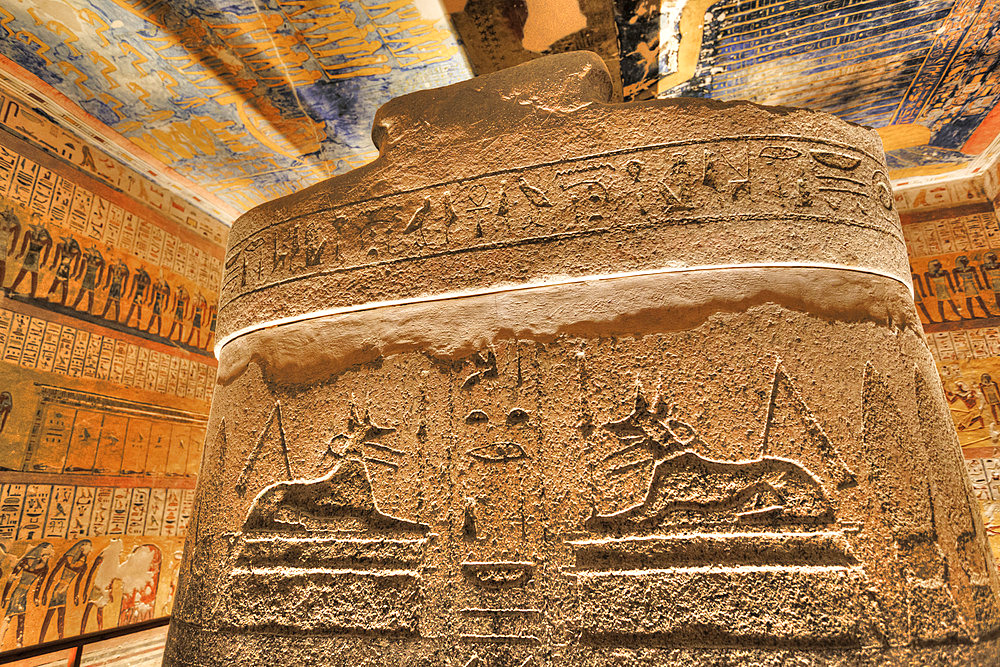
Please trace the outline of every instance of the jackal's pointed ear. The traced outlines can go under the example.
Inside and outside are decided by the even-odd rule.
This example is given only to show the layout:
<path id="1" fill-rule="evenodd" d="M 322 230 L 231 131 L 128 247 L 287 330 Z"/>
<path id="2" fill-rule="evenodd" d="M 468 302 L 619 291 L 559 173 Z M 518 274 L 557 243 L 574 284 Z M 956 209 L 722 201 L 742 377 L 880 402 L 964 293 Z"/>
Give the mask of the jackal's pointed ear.
<path id="1" fill-rule="evenodd" d="M 642 383 L 637 377 L 635 385 L 634 407 L 635 413 L 642 413 L 647 411 L 650 406 L 645 394 Z"/>

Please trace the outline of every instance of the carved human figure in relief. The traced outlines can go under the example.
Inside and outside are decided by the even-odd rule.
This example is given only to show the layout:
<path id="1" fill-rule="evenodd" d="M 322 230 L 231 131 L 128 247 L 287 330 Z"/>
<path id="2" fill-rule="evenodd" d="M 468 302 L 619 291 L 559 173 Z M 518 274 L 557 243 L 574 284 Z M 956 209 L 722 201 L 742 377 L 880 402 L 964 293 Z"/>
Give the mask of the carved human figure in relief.
<path id="1" fill-rule="evenodd" d="M 129 325 L 132 317 L 132 313 L 135 312 L 136 316 L 137 327 L 141 327 L 142 313 L 142 306 L 147 300 L 147 294 L 150 289 L 151 283 L 151 278 L 143 267 L 139 267 L 136 271 L 132 279 L 132 283 L 130 295 L 133 299 L 123 323 Z"/>
<path id="2" fill-rule="evenodd" d="M 924 302 L 928 295 L 924 288 L 923 280 L 920 275 L 916 273 L 911 264 L 911 279 L 914 289 L 914 300 L 916 306 L 928 323 L 934 323 L 936 322 L 930 315 Z M 997 305 L 1000 306 L 1000 300 Z"/>
<path id="3" fill-rule="evenodd" d="M 194 346 L 201 348 L 201 336 L 204 319 L 208 306 L 207 301 L 203 295 L 199 293 L 192 309 L 191 326 L 187 339 L 185 343 L 190 345 L 193 337 L 195 340 Z"/>
<path id="4" fill-rule="evenodd" d="M 56 245 L 52 265 L 55 270 L 55 275 L 45 298 L 51 297 L 57 289 L 61 288 L 60 304 L 65 305 L 69 290 L 69 280 L 79 267 L 81 252 L 78 242 L 71 236 L 63 236 Z"/>
<path id="5" fill-rule="evenodd" d="M 979 292 L 983 288 L 980 284 L 978 273 L 969 264 L 968 258 L 964 255 L 956 258 L 953 273 L 961 293 L 965 296 L 966 309 L 971 317 L 977 317 L 973 308 L 973 301 L 977 302 L 984 313 L 984 317 L 992 316 Z"/>
<path id="6" fill-rule="evenodd" d="M 38 274 L 43 265 L 48 261 L 48 256 L 53 244 L 51 235 L 42 223 L 41 216 L 36 213 L 32 213 L 30 225 L 24 233 L 19 257 L 23 257 L 21 268 L 10 288 L 9 292 L 15 292 L 23 280 L 30 275 L 30 297 L 35 298 L 38 284 Z"/>
<path id="7" fill-rule="evenodd" d="M 941 321 L 946 321 L 944 305 L 947 301 L 953 312 L 961 319 L 966 319 L 961 313 L 953 298 L 955 287 L 951 273 L 944 269 L 941 261 L 935 259 L 928 262 L 928 269 L 924 275 L 928 291 L 938 300 L 938 310 Z"/>
<path id="8" fill-rule="evenodd" d="M 965 381 L 960 380 L 955 383 L 954 389 L 944 388 L 947 401 L 952 404 L 960 404 L 964 406 L 964 410 L 958 408 L 959 415 L 955 415 L 957 430 L 967 430 L 972 428 L 978 423 L 979 428 L 986 427 L 979 399 L 974 388 L 969 386 Z"/>
<path id="9" fill-rule="evenodd" d="M 155 320 L 156 326 L 156 334 L 161 335 L 163 311 L 167 310 L 171 294 L 171 288 L 161 273 L 159 279 L 153 286 L 150 295 L 150 300 L 152 312 L 149 322 L 146 328 L 147 332 L 152 333 L 153 325 Z"/>
<path id="10" fill-rule="evenodd" d="M 56 619 L 57 635 L 61 640 L 65 633 L 65 618 L 70 588 L 72 587 L 74 604 L 78 605 L 80 601 L 80 589 L 86 573 L 88 557 L 92 549 L 92 542 L 88 539 L 84 539 L 71 546 L 59 559 L 50 574 L 42 596 L 43 604 L 47 601 L 48 607 L 39 635 L 39 642 L 44 642 L 48 628 L 54 615 Z"/>
<path id="11" fill-rule="evenodd" d="M 184 322 L 187 317 L 190 298 L 187 291 L 182 284 L 177 289 L 175 293 L 173 306 L 174 314 L 172 323 L 166 337 L 172 340 L 175 329 L 178 331 L 178 341 L 183 339 Z"/>
<path id="12" fill-rule="evenodd" d="M 112 307 L 114 308 L 114 320 L 116 321 L 120 318 L 121 302 L 125 295 L 129 284 L 130 269 L 120 258 L 113 264 L 109 265 L 108 269 L 107 278 L 104 286 L 108 291 L 107 298 L 101 316 L 102 320 L 107 317 Z"/>
<path id="13" fill-rule="evenodd" d="M 23 646 L 25 623 L 27 613 L 29 593 L 37 606 L 40 602 L 39 595 L 46 576 L 49 571 L 49 563 L 55 551 L 50 543 L 42 542 L 29 550 L 20 560 L 11 572 L 4 587 L 1 603 L 6 605 L 6 611 L 0 629 L 0 642 L 2 642 L 12 618 L 16 624 L 16 647 Z"/>
<path id="14" fill-rule="evenodd" d="M 94 305 L 94 294 L 103 277 L 106 260 L 96 246 L 89 246 L 84 252 L 78 273 L 82 278 L 78 294 L 72 306 L 76 310 L 86 295 L 88 301 L 84 312 L 91 313 Z"/>
<path id="15" fill-rule="evenodd" d="M 5 282 L 6 272 L 6 264 L 8 256 L 13 254 L 21 229 L 20 219 L 13 207 L 7 204 L 0 211 L 0 289 L 6 290 Z"/>
<path id="16" fill-rule="evenodd" d="M 1000 423 L 1000 414 L 997 413 L 1000 411 L 1000 386 L 989 374 L 983 373 L 980 378 L 979 388 L 987 405 L 989 406 L 995 423 Z"/>
<path id="17" fill-rule="evenodd" d="M 13 408 L 13 401 L 11 393 L 8 391 L 0 392 L 0 433 L 2 433 L 6 425 L 9 415 Z"/>
<path id="18" fill-rule="evenodd" d="M 986 261 L 982 263 L 980 270 L 982 274 L 984 286 L 993 293 L 996 306 L 1000 311 L 1000 263 L 996 252 L 987 252 L 984 257 Z"/>

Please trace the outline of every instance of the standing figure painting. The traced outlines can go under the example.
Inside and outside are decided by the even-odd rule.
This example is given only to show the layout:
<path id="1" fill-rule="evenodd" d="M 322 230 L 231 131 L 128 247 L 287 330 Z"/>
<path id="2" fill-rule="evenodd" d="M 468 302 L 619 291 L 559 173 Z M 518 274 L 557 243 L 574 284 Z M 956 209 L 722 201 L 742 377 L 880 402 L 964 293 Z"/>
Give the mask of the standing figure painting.
<path id="1" fill-rule="evenodd" d="M 167 338 L 172 340 L 175 327 L 178 331 L 178 343 L 183 339 L 184 321 L 187 315 L 187 309 L 190 298 L 187 292 L 183 286 L 179 286 L 175 294 L 174 301 L 174 318 L 167 335 Z"/>
<path id="2" fill-rule="evenodd" d="M 7 420 L 11 411 L 13 408 L 13 401 L 11 393 L 8 391 L 0 392 L 0 433 L 2 433 L 7 424 Z"/>
<path id="3" fill-rule="evenodd" d="M 161 334 L 163 312 L 167 309 L 171 291 L 169 286 L 163 277 L 161 272 L 159 280 L 152 286 L 150 297 L 150 301 L 152 308 L 152 314 L 146 329 L 151 334 L 154 320 L 156 324 L 156 335 Z"/>
<path id="4" fill-rule="evenodd" d="M 946 319 L 944 303 L 948 303 L 956 316 L 960 319 L 966 319 L 960 311 L 954 300 L 953 295 L 956 289 L 951 273 L 944 269 L 940 260 L 933 260 L 928 263 L 928 269 L 924 275 L 927 291 L 938 300 L 938 310 L 941 321 L 951 321 Z"/>
<path id="5" fill-rule="evenodd" d="M 45 298 L 51 297 L 57 289 L 61 289 L 60 304 L 65 306 L 69 291 L 69 281 L 79 268 L 81 252 L 78 242 L 72 236 L 65 236 L 56 244 L 53 261 L 51 267 L 55 269 L 55 276 Z"/>
<path id="6" fill-rule="evenodd" d="M 6 607 L 4 618 L 0 626 L 0 642 L 2 642 L 11 621 L 12 616 L 16 620 L 16 647 L 23 646 L 24 631 L 29 592 L 34 588 L 32 597 L 35 604 L 39 604 L 39 594 L 44 580 L 49 571 L 49 562 L 54 553 L 52 545 L 47 542 L 42 542 L 33 548 L 15 565 L 4 587 L 1 601 Z"/>
<path id="7" fill-rule="evenodd" d="M 3 288 L 6 274 L 6 262 L 8 254 L 13 254 L 21 228 L 20 220 L 12 207 L 8 206 L 0 211 L 0 288 Z"/>
<path id="8" fill-rule="evenodd" d="M 38 273 L 42 266 L 47 262 L 50 250 L 53 244 L 52 237 L 48 231 L 41 223 L 40 215 L 32 214 L 32 223 L 24 234 L 21 249 L 19 256 L 23 257 L 21 269 L 10 288 L 10 292 L 16 292 L 17 288 L 24 279 L 30 275 L 30 297 L 35 298 L 38 284 Z"/>
<path id="9" fill-rule="evenodd" d="M 114 320 L 117 321 L 120 317 L 121 301 L 124 296 L 128 285 L 130 270 L 125 263 L 118 259 L 116 263 L 109 265 L 105 286 L 108 290 L 107 298 L 101 317 L 106 318 L 111 307 L 114 306 Z"/>
<path id="10" fill-rule="evenodd" d="M 136 326 L 141 328 L 142 311 L 142 307 L 147 298 L 147 293 L 151 284 L 151 279 L 149 275 L 143 267 L 139 267 L 132 279 L 132 287 L 131 291 L 132 303 L 126 316 L 123 323 L 128 325 L 131 320 L 133 312 L 136 312 L 137 322 Z"/>
<path id="11" fill-rule="evenodd" d="M 195 347 L 201 347 L 201 332 L 203 324 L 203 319 L 208 307 L 207 301 L 203 295 L 199 293 L 198 299 L 193 308 L 192 323 L 190 331 L 187 338 L 186 344 L 190 345 L 193 337 L 195 338 Z"/>
<path id="12" fill-rule="evenodd" d="M 48 598 L 48 609 L 42 624 L 38 642 L 43 642 L 51 620 L 55 615 L 58 639 L 62 639 L 65 634 L 65 618 L 70 586 L 74 588 L 74 604 L 79 604 L 80 589 L 87 567 L 87 559 L 92 550 L 92 541 L 85 539 L 77 542 L 58 560 L 49 577 L 42 596 L 43 604 Z"/>
<path id="13" fill-rule="evenodd" d="M 72 307 L 77 310 L 85 295 L 88 299 L 85 312 L 90 313 L 93 309 L 96 290 L 102 278 L 105 265 L 105 259 L 99 250 L 94 246 L 89 246 L 83 255 L 79 271 L 77 275 L 82 277 L 80 288 Z"/>

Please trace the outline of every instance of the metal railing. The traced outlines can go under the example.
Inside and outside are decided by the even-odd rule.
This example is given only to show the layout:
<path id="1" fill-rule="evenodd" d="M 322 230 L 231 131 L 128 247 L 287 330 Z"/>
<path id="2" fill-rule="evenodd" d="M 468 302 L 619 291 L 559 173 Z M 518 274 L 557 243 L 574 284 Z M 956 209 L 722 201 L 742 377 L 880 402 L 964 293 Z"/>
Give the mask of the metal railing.
<path id="1" fill-rule="evenodd" d="M 87 645 L 107 640 L 117 638 L 168 625 L 171 618 L 167 616 L 124 626 L 79 635 L 71 637 L 6 651 L 0 652 L 0 665 L 9 664 L 16 661 L 37 657 L 56 652 L 75 649 L 73 661 L 67 664 L 73 667 L 80 667 L 83 650 Z"/>

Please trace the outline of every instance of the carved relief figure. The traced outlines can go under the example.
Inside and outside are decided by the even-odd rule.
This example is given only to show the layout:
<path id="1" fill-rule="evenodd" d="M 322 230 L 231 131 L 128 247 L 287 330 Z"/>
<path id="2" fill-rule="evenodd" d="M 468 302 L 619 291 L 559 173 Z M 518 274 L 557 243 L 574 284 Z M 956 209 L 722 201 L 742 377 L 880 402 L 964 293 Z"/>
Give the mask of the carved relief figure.
<path id="1" fill-rule="evenodd" d="M 7 258 L 12 255 L 17 245 L 18 236 L 21 229 L 20 220 L 14 208 L 6 203 L 0 211 L 0 286 L 6 293 L 7 289 L 5 283 Z"/>
<path id="2" fill-rule="evenodd" d="M 303 244 L 305 252 L 305 266 L 310 267 L 319 266 L 322 262 L 323 253 L 327 245 L 327 240 L 319 237 L 317 233 L 310 228 L 305 228 Z"/>
<path id="3" fill-rule="evenodd" d="M 977 302 L 984 313 L 984 317 L 992 316 L 979 292 L 982 288 L 979 281 L 979 274 L 970 265 L 967 257 L 963 255 L 956 258 L 953 272 L 960 291 L 965 295 L 966 309 L 971 317 L 977 317 L 973 309 L 973 299 Z"/>
<path id="4" fill-rule="evenodd" d="M 136 312 L 136 318 L 137 327 L 141 327 L 142 313 L 142 306 L 147 300 L 147 294 L 151 285 L 151 278 L 144 268 L 140 266 L 136 271 L 132 279 L 131 294 L 132 302 L 123 323 L 127 325 L 131 322 L 132 313 Z"/>
<path id="5" fill-rule="evenodd" d="M 167 305 L 170 299 L 171 289 L 167 283 L 161 271 L 159 280 L 153 285 L 150 296 L 152 312 L 146 331 L 152 333 L 154 320 L 156 322 L 156 335 L 161 333 L 163 311 L 167 309 Z"/>
<path id="6" fill-rule="evenodd" d="M 244 524 L 244 532 L 325 532 L 354 527 L 421 532 L 426 531 L 428 526 L 383 514 L 378 508 L 373 495 L 366 466 L 359 451 L 344 452 L 344 459 L 324 476 L 315 480 L 279 482 L 268 487 L 259 494 L 252 504 Z"/>
<path id="7" fill-rule="evenodd" d="M 981 264 L 980 269 L 985 287 L 993 293 L 996 306 L 1000 311 L 1000 263 L 996 252 L 986 252 L 984 256 L 986 261 Z"/>
<path id="8" fill-rule="evenodd" d="M 965 381 L 957 380 L 953 390 L 945 387 L 945 395 L 950 404 L 960 404 L 965 407 L 956 409 L 961 414 L 955 415 L 956 427 L 960 430 L 966 430 L 972 428 L 978 421 L 979 427 L 985 427 L 985 422 L 982 413 L 982 408 L 974 388 L 970 387 Z"/>
<path id="9" fill-rule="evenodd" d="M 193 306 L 191 328 L 185 343 L 190 345 L 193 337 L 195 340 L 195 347 L 201 347 L 201 333 L 203 325 L 203 319 L 208 306 L 207 301 L 203 295 L 199 293 L 197 300 Z"/>
<path id="10" fill-rule="evenodd" d="M 369 417 L 354 424 L 342 447 L 334 453 L 339 461 L 321 478 L 278 482 L 265 487 L 253 500 L 230 562 L 233 566 L 224 585 L 231 594 L 222 624 L 229 627 L 284 627 L 298 632 L 316 629 L 332 633 L 415 632 L 419 610 L 419 578 L 414 568 L 419 563 L 428 526 L 384 513 L 376 502 L 362 448 L 365 437 L 378 437 Z M 296 554 L 295 539 L 308 537 L 311 545 L 307 555 Z M 328 605 L 332 598 L 340 601 L 334 610 Z"/>
<path id="11" fill-rule="evenodd" d="M 19 257 L 23 257 L 21 268 L 10 288 L 10 292 L 15 292 L 22 281 L 30 274 L 30 296 L 35 298 L 38 281 L 38 272 L 46 262 L 53 242 L 50 233 L 42 223 L 41 218 L 37 213 L 32 213 L 30 225 L 24 233 Z"/>
<path id="12" fill-rule="evenodd" d="M 518 176 L 518 187 L 525 196 L 528 201 L 536 207 L 541 208 L 554 206 L 545 192 L 540 188 L 529 183 L 523 176 Z"/>
<path id="13" fill-rule="evenodd" d="M 74 604 L 79 604 L 81 584 L 85 578 L 88 557 L 92 549 L 92 541 L 84 539 L 71 546 L 59 559 L 50 574 L 42 596 L 42 603 L 48 602 L 48 608 L 40 630 L 39 641 L 43 643 L 52 617 L 56 616 L 57 635 L 60 640 L 64 637 L 66 609 L 70 587 L 73 586 L 73 596 Z"/>
<path id="14" fill-rule="evenodd" d="M 272 272 L 280 268 L 284 270 L 290 269 L 292 261 L 299 252 L 298 225 L 296 224 L 289 228 L 283 228 L 275 233 L 275 245 Z"/>
<path id="15" fill-rule="evenodd" d="M 183 335 L 184 321 L 187 315 L 187 309 L 190 298 L 185 287 L 182 285 L 178 287 L 174 297 L 174 316 L 169 330 L 166 337 L 172 340 L 175 327 L 178 331 L 178 341 L 183 340 Z"/>
<path id="16" fill-rule="evenodd" d="M 61 288 L 60 304 L 65 305 L 68 295 L 70 278 L 77 271 L 80 260 L 81 252 L 78 242 L 71 236 L 63 236 L 56 245 L 52 265 L 55 270 L 54 278 L 45 298 L 51 297 L 57 288 Z"/>
<path id="17" fill-rule="evenodd" d="M 39 594 L 49 569 L 49 564 L 54 552 L 52 545 L 47 542 L 41 542 L 30 550 L 20 559 L 11 572 L 4 587 L 1 603 L 6 605 L 5 615 L 0 628 L 0 640 L 2 642 L 13 616 L 16 623 L 16 647 L 23 646 L 25 623 L 30 592 L 35 605 L 39 605 Z"/>
<path id="18" fill-rule="evenodd" d="M 0 432 L 1 434 L 6 426 L 9 415 L 13 408 L 13 401 L 11 393 L 8 391 L 0 392 Z"/>
<path id="19" fill-rule="evenodd" d="M 640 504 L 614 514 L 594 516 L 587 524 L 591 530 L 628 527 L 632 531 L 656 530 L 666 523 L 727 524 L 739 525 L 796 523 L 817 524 L 833 522 L 834 518 L 831 502 L 820 481 L 796 462 L 776 457 L 767 456 L 752 460 L 732 462 L 708 459 L 689 449 L 661 460 L 655 465 L 646 498 Z"/>
<path id="20" fill-rule="evenodd" d="M 114 320 L 117 321 L 120 317 L 120 309 L 121 301 L 125 294 L 128 287 L 130 273 L 130 269 L 121 259 L 117 259 L 117 261 L 109 266 L 105 287 L 108 290 L 107 299 L 100 317 L 107 318 L 110 309 L 114 306 Z"/>
<path id="21" fill-rule="evenodd" d="M 605 514 L 596 512 L 585 522 L 595 539 L 574 542 L 584 611 L 583 630 L 602 641 L 615 641 L 614 637 L 670 636 L 684 642 L 695 635 L 702 645 L 728 645 L 742 636 L 771 637 L 790 642 L 856 642 L 873 630 L 858 623 L 858 615 L 872 602 L 865 592 L 867 577 L 850 547 L 847 533 L 837 526 L 836 499 L 822 479 L 793 457 L 805 456 L 824 462 L 823 469 L 838 488 L 853 483 L 853 474 L 844 464 L 780 365 L 776 367 L 760 456 L 743 460 L 719 460 L 699 452 L 714 449 L 659 396 L 650 404 L 639 387 L 631 414 L 603 425 L 623 446 L 603 458 L 614 466 L 623 458 L 652 458 L 653 464 L 644 499 L 619 511 Z M 638 597 L 664 612 L 645 616 L 627 613 L 626 608 Z M 769 620 L 766 627 L 750 628 L 761 613 Z M 784 589 L 789 595 L 771 596 L 775 589 Z M 789 629 L 791 618 L 796 618 L 794 631 Z"/>
<path id="22" fill-rule="evenodd" d="M 1000 414 L 997 413 L 1000 408 L 1000 386 L 997 382 L 993 380 L 990 374 L 984 372 L 980 379 L 979 388 L 987 405 L 989 406 L 995 423 L 1000 423 Z"/>
<path id="23" fill-rule="evenodd" d="M 94 294 L 103 277 L 105 265 L 105 258 L 96 246 L 88 246 L 83 255 L 77 276 L 83 276 L 78 293 L 72 307 L 77 310 L 84 296 L 88 297 L 85 312 L 90 313 L 93 309 L 95 296 Z"/>
<path id="24" fill-rule="evenodd" d="M 921 276 L 914 272 L 911 264 L 911 279 L 914 289 L 914 296 L 915 304 L 922 315 L 923 315 L 927 322 L 932 323 L 936 322 L 930 315 L 924 302 L 929 295 L 925 292 Z M 997 266 L 998 270 L 1000 270 L 1000 265 Z M 1000 307 L 1000 301 L 997 306 Z"/>
<path id="25" fill-rule="evenodd" d="M 938 301 L 938 310 L 941 321 L 946 321 L 944 310 L 945 301 L 949 304 L 953 312 L 961 319 L 965 319 L 954 302 L 953 295 L 955 288 L 951 273 L 944 269 L 941 261 L 936 259 L 928 262 L 928 270 L 924 275 L 926 282 L 927 288 L 931 295 L 936 297 Z"/>

